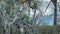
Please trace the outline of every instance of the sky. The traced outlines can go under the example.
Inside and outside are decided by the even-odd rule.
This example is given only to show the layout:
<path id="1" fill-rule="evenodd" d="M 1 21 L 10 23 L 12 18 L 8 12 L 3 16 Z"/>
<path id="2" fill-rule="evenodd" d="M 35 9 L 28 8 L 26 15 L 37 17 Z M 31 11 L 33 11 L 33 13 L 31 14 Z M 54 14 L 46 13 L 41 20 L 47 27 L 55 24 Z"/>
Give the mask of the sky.
<path id="1" fill-rule="evenodd" d="M 49 16 L 52 15 L 54 12 L 54 7 L 52 3 L 50 3 L 50 5 L 47 10 L 46 13 L 45 11 L 46 8 L 50 1 L 51 0 L 41 0 L 43 1 L 42 4 L 41 10 L 44 12 L 45 12 L 43 15 L 44 17 L 43 16 L 43 21 L 46 23 L 48 23 L 48 25 L 53 25 L 53 16 Z"/>
<path id="2" fill-rule="evenodd" d="M 50 4 L 46 12 L 45 11 L 46 8 L 50 1 L 51 0 L 40 0 L 42 3 L 42 7 L 41 5 L 40 9 L 43 13 L 43 17 L 44 16 L 42 20 L 45 22 L 46 22 L 50 25 L 53 25 L 54 15 L 54 6 L 52 2 Z M 34 12 L 33 14 L 32 10 L 31 8 L 31 14 L 29 15 L 33 16 Z M 39 13 L 39 10 L 36 10 L 37 14 Z M 57 12 L 58 14 L 59 17 L 60 15 L 59 16 L 60 12 Z M 58 11 L 59 11 L 59 10 L 58 9 Z"/>
<path id="3" fill-rule="evenodd" d="M 41 11 L 44 11 L 50 1 L 51 0 L 40 0 L 43 1 L 42 4 Z M 48 8 L 46 12 L 43 14 L 46 15 L 46 16 L 51 14 L 53 12 L 50 12 L 51 8 Z M 32 9 L 31 10 L 31 14 L 33 14 Z M 47 1 L 47 2 L 46 3 L 46 1 Z M 50 6 L 49 5 L 49 7 L 50 7 Z M 52 5 L 52 7 L 53 7 L 53 6 Z M 37 12 L 38 14 L 38 11 Z"/>
<path id="4" fill-rule="evenodd" d="M 44 14 L 44 18 L 43 19 L 44 21 L 49 23 L 49 25 L 53 25 L 54 15 L 53 16 L 54 12 L 54 6 L 52 2 L 49 7 L 45 13 Z M 51 1 L 49 0 L 41 0 L 43 1 L 43 5 L 42 8 L 46 8 L 47 4 Z M 60 17 L 60 15 L 59 8 L 57 8 L 58 13 L 57 11 L 57 17 Z M 46 1 L 47 1 L 47 2 L 46 3 Z M 59 2 L 59 1 L 58 0 L 58 2 Z M 57 5 L 57 7 L 58 7 L 58 6 Z M 43 11 L 44 11 L 44 10 L 43 9 Z"/>
<path id="5" fill-rule="evenodd" d="M 53 17 L 51 15 L 49 18 L 49 15 L 53 14 L 53 11 L 54 7 L 52 3 L 51 3 L 46 12 L 45 11 L 46 8 L 50 1 L 51 0 L 39 0 L 42 1 L 42 6 L 40 7 L 40 11 L 44 12 L 43 16 L 44 16 L 42 20 L 45 22 L 48 22 L 50 24 L 48 25 L 53 25 Z M 30 15 L 30 16 L 34 16 L 32 15 L 34 14 L 32 9 L 29 10 L 31 10 Z M 39 12 L 39 10 L 36 10 L 37 15 Z M 51 9 L 51 7 L 52 7 L 52 8 Z M 39 18 L 38 19 L 39 21 Z"/>

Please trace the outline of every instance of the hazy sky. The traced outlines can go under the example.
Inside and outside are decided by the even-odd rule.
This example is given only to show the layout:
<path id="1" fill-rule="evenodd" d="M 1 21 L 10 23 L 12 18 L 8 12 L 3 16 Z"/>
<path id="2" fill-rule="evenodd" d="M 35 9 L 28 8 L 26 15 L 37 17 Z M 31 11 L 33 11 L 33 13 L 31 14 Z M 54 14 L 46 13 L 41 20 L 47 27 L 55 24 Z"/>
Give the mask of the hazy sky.
<path id="1" fill-rule="evenodd" d="M 39 0 L 42 2 L 42 6 L 40 8 L 41 11 L 46 13 L 43 13 L 44 19 L 43 17 L 43 21 L 49 23 L 49 25 L 53 25 L 54 15 L 53 16 L 54 12 L 54 6 L 52 2 L 50 4 L 46 12 L 45 11 L 46 8 L 50 1 L 51 0 Z M 31 15 L 33 15 L 33 12 L 31 12 Z M 38 9 L 37 12 L 38 13 L 39 13 Z M 57 13 L 60 14 L 60 12 Z"/>
<path id="2" fill-rule="evenodd" d="M 50 24 L 48 25 L 53 25 L 53 16 L 49 16 L 54 13 L 54 6 L 51 2 L 46 12 L 45 11 L 46 8 L 50 1 L 51 0 L 40 0 L 42 1 L 42 5 L 41 10 L 46 13 L 43 14 L 44 18 L 43 19 L 44 22 Z"/>

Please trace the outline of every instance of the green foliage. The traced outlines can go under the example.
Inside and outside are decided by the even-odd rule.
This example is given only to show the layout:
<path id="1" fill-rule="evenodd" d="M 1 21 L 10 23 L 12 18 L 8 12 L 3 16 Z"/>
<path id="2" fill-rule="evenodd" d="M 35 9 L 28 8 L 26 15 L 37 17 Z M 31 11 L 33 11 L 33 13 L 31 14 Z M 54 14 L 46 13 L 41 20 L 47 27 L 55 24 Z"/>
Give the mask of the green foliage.
<path id="1" fill-rule="evenodd" d="M 40 8 L 42 5 L 43 4 L 39 1 L 36 1 L 37 5 L 37 8 Z"/>
<path id="2" fill-rule="evenodd" d="M 6 2 L 4 3 L 10 4 L 10 0 L 3 0 Z"/>
<path id="3" fill-rule="evenodd" d="M 28 19 L 28 16 L 24 14 L 23 13 L 23 18 Z"/>
<path id="4" fill-rule="evenodd" d="M 35 23 L 33 25 L 34 25 L 34 27 L 36 27 L 37 31 L 39 32 L 39 34 L 53 34 L 53 30 L 55 31 L 55 34 L 56 32 L 60 32 L 60 26 L 59 25 L 55 27 L 52 26 L 48 26 L 47 24 L 44 24 L 42 26 L 37 25 Z M 19 17 L 22 17 L 22 19 L 21 20 L 27 19 L 26 20 L 27 22 L 32 24 L 33 23 L 33 17 L 29 17 L 29 16 L 27 16 L 26 14 L 22 13 L 22 16 L 19 15 Z M 10 6 L 6 6 L 6 7 L 5 9 L 7 14 L 10 14 Z M 40 8 L 42 5 L 41 2 L 38 1 L 35 1 L 37 3 L 37 8 Z M 0 33 L 3 30 L 3 27 L 2 24 L 0 24 Z M 6 4 L 9 4 L 10 5 L 10 0 L 4 0 Z M 2 19 L 0 18 L 0 23 L 1 23 Z M 19 11 L 16 9 L 16 11 Z M 35 29 L 35 28 L 32 28 Z M 16 8 L 14 7 L 14 8 Z M 45 25 L 47 25 L 45 26 Z M 31 27 L 33 27 L 31 26 Z M 56 28 L 54 29 L 54 28 Z M 56 31 L 55 30 L 56 29 Z M 25 6 L 25 5 L 24 5 Z M 30 20 L 29 20 L 30 19 Z M 24 34 L 25 34 L 25 33 Z"/>
<path id="5" fill-rule="evenodd" d="M 58 26 L 37 26 L 37 31 L 38 29 L 39 34 L 55 34 L 53 33 L 58 34 L 60 34 L 60 25 L 56 25 Z"/>
<path id="6" fill-rule="evenodd" d="M 0 22 L 0 34 L 1 34 L 3 30 L 3 26 Z"/>
<path id="7" fill-rule="evenodd" d="M 0 23 L 2 23 L 2 18 L 0 16 Z"/>
<path id="8" fill-rule="evenodd" d="M 10 14 L 10 7 L 6 7 L 5 10 L 6 8 L 6 13 L 9 14 Z"/>

